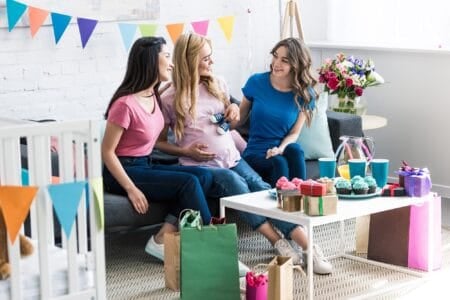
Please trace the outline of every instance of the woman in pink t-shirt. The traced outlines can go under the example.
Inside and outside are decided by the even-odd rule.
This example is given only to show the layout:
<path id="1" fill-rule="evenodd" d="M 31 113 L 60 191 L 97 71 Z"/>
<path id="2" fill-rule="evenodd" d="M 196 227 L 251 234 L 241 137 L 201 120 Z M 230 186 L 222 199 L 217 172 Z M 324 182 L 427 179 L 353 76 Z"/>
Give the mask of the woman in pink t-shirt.
<path id="1" fill-rule="evenodd" d="M 173 68 L 167 47 L 164 39 L 159 37 L 144 37 L 136 40 L 130 51 L 125 77 L 113 96 L 106 111 L 107 124 L 102 144 L 102 156 L 105 166 L 103 173 L 104 185 L 106 191 L 127 196 L 136 212 L 140 214 L 146 214 L 151 207 L 151 202 L 163 202 L 169 205 L 170 216 L 156 235 L 151 237 L 145 248 L 146 252 L 162 260 L 164 256 L 163 243 L 163 233 L 168 232 L 173 232 L 177 230 L 177 218 L 182 210 L 188 208 L 199 210 L 204 224 L 210 224 L 211 215 L 202 189 L 209 190 L 212 182 L 211 173 L 206 169 L 195 167 L 171 166 L 152 164 L 149 156 L 164 125 L 164 121 L 160 108 L 160 97 L 158 90 L 161 81 L 167 81 Z"/>

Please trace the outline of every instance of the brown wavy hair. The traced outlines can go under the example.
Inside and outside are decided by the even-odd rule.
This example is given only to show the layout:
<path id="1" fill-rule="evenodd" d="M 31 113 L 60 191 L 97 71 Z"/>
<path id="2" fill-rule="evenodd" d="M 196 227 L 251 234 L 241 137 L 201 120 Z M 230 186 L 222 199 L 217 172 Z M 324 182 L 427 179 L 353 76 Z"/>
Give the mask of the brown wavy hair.
<path id="1" fill-rule="evenodd" d="M 292 79 L 292 89 L 294 93 L 294 99 L 299 107 L 306 112 L 306 122 L 309 127 L 311 123 L 313 112 L 309 107 L 309 105 L 313 96 L 318 100 L 318 94 L 315 88 L 317 81 L 313 75 L 312 70 L 312 61 L 310 52 L 307 46 L 299 38 L 287 38 L 278 42 L 269 53 L 273 55 L 282 46 L 286 47 L 288 55 L 288 61 L 291 67 Z M 299 97 L 304 100 L 303 105 L 300 105 Z M 271 72 L 272 70 L 272 66 L 270 66 Z M 312 92 L 315 95 L 311 95 Z"/>
<path id="2" fill-rule="evenodd" d="M 173 77 L 173 83 L 175 90 L 174 104 L 176 120 L 174 132 L 177 139 L 181 139 L 184 133 L 184 124 L 188 116 L 195 120 L 196 116 L 196 109 L 199 84 L 204 84 L 208 92 L 226 105 L 230 105 L 230 101 L 226 96 L 225 92 L 220 89 L 217 80 L 214 76 L 199 76 L 198 67 L 201 59 L 199 55 L 202 48 L 207 42 L 211 47 L 211 41 L 205 37 L 192 33 L 181 35 L 175 43 L 173 56 L 174 68 L 172 73 Z"/>

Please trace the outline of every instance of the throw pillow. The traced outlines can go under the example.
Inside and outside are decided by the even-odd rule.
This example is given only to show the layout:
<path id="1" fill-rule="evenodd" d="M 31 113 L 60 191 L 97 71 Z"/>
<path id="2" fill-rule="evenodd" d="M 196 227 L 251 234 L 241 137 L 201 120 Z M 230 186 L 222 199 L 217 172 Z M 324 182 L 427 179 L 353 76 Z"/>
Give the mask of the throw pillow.
<path id="1" fill-rule="evenodd" d="M 323 157 L 334 157 L 334 153 L 330 136 L 329 131 L 327 117 L 326 113 L 328 101 L 327 93 L 321 93 L 318 100 L 316 103 L 316 107 L 310 127 L 304 125 L 297 141 L 302 146 L 305 155 L 305 159 L 310 160 L 317 159 Z"/>

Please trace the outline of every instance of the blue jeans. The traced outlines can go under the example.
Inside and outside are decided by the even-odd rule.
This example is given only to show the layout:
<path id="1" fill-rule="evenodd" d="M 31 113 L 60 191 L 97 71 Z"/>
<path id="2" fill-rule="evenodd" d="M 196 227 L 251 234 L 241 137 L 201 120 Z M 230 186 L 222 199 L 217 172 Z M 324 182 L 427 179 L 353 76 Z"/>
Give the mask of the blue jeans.
<path id="1" fill-rule="evenodd" d="M 217 198 L 242 194 L 271 189 L 270 185 L 262 180 L 262 179 L 248 164 L 244 159 L 241 159 L 235 167 L 228 169 L 211 167 L 210 169 L 213 176 L 213 187 L 211 192 L 208 196 Z M 269 221 L 282 232 L 285 237 L 290 237 L 290 233 L 297 225 L 275 219 L 271 219 L 258 215 L 240 211 L 239 214 L 241 218 L 253 228 L 253 230 L 257 230 L 261 225 Z"/>
<path id="2" fill-rule="evenodd" d="M 134 183 L 145 195 L 149 203 L 169 203 L 169 211 L 171 215 L 178 216 L 182 210 L 188 208 L 200 211 L 204 224 L 210 224 L 211 214 L 208 207 L 203 189 L 210 190 L 212 183 L 212 178 L 211 173 L 203 168 L 195 167 L 163 165 L 152 164 L 148 156 L 143 157 L 119 157 L 120 162 L 128 175 Z M 126 196 L 126 192 L 115 179 L 106 167 L 103 168 L 103 176 L 105 191 Z"/>
<path id="3" fill-rule="evenodd" d="M 285 149 L 283 154 L 266 159 L 265 156 L 247 155 L 244 158 L 253 169 L 266 181 L 270 183 L 272 187 L 274 187 L 278 179 L 283 176 L 291 179 L 295 177 L 305 180 L 306 178 L 306 166 L 304 152 L 300 145 L 297 143 L 290 143 Z"/>

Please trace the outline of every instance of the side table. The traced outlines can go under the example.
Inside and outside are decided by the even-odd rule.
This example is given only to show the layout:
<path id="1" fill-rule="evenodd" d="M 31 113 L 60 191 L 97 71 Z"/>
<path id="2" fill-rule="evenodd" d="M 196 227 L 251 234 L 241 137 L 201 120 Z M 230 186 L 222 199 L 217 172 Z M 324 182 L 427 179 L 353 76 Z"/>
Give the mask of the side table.
<path id="1" fill-rule="evenodd" d="M 363 115 L 361 116 L 362 120 L 362 129 L 365 130 L 369 130 L 374 129 L 381 128 L 387 125 L 388 122 L 386 118 L 380 116 L 372 115 Z"/>

